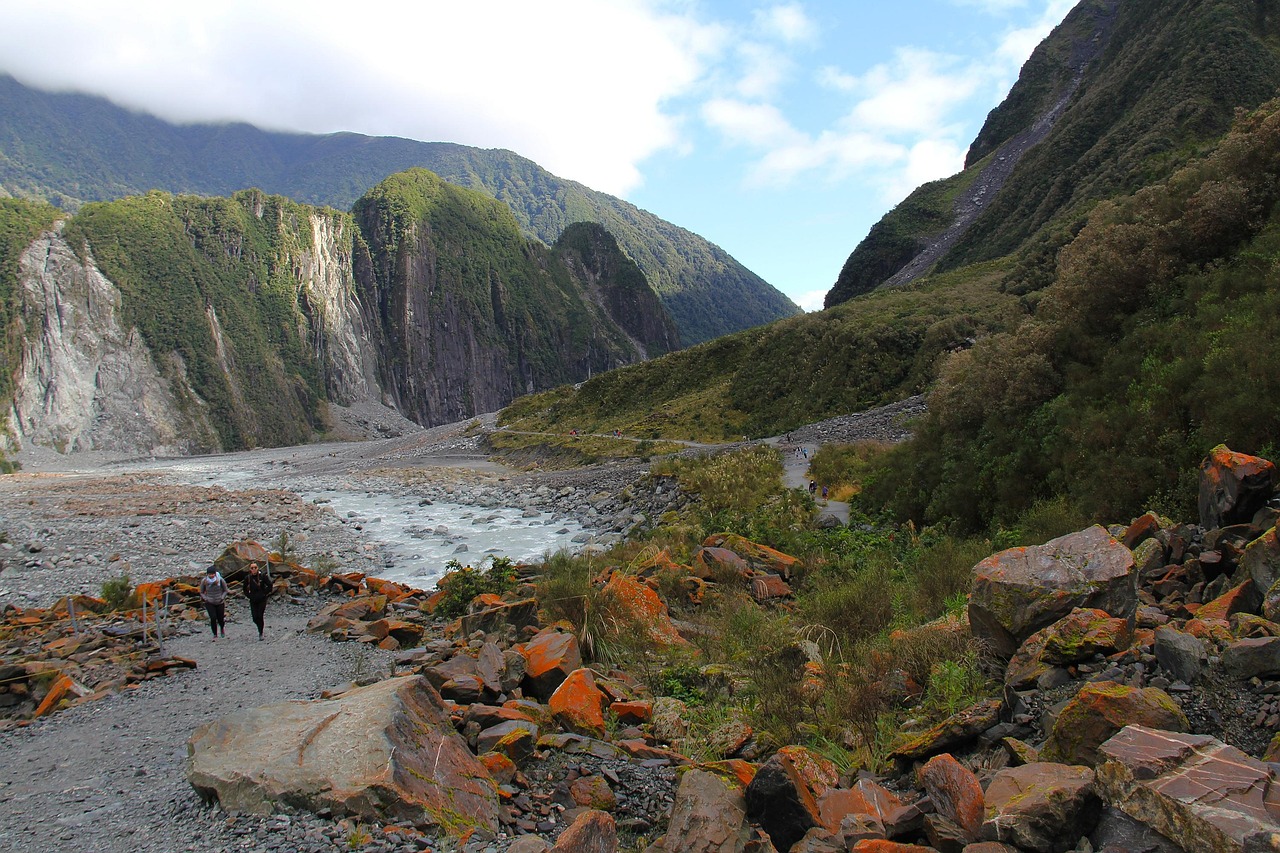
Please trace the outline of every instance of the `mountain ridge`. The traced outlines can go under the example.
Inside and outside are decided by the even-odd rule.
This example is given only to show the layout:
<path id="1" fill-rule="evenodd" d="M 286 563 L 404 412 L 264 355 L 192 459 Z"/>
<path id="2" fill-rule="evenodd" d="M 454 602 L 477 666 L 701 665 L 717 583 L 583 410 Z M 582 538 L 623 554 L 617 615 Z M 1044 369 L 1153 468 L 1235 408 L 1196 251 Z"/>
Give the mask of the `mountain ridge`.
<path id="1" fill-rule="evenodd" d="M 94 95 L 40 92 L 7 75 L 0 75 L 0 109 L 8 118 L 0 131 L 0 188 L 11 195 L 45 200 L 66 207 L 161 189 L 172 192 L 224 196 L 252 186 L 299 201 L 347 210 L 361 194 L 389 175 L 414 167 L 429 168 L 449 181 L 485 193 L 511 206 L 524 232 L 550 246 L 573 221 L 595 221 L 605 226 L 643 271 L 676 320 L 686 346 L 799 312 L 790 300 L 713 243 L 622 200 L 549 173 L 530 160 L 503 149 L 479 149 L 452 143 L 426 143 L 395 137 L 370 137 L 348 132 L 325 135 L 269 132 L 244 123 L 174 125 L 147 114 L 126 110 Z"/>

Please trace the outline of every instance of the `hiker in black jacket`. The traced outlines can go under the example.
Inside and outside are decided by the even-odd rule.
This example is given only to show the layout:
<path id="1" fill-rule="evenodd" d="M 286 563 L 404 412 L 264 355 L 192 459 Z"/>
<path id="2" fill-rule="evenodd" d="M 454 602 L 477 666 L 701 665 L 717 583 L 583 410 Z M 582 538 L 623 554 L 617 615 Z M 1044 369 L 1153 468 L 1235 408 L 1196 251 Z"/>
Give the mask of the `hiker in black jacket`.
<path id="1" fill-rule="evenodd" d="M 263 640 L 265 610 L 267 602 L 273 590 L 273 583 L 267 574 L 260 572 L 258 563 L 251 563 L 249 567 L 249 573 L 244 582 L 244 593 L 249 600 L 252 619 L 258 630 L 259 635 L 258 640 Z"/>

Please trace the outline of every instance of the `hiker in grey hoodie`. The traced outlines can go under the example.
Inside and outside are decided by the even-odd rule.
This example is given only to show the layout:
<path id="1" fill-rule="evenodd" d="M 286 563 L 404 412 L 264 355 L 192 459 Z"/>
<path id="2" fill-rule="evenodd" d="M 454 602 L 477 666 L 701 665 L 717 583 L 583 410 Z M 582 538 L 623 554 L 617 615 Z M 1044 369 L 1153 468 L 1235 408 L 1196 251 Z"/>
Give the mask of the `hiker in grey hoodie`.
<path id="1" fill-rule="evenodd" d="M 214 565 L 208 567 L 206 575 L 199 584 L 199 592 L 209 617 L 209 622 L 215 642 L 220 632 L 225 639 L 225 601 L 229 591 L 228 585 Z"/>

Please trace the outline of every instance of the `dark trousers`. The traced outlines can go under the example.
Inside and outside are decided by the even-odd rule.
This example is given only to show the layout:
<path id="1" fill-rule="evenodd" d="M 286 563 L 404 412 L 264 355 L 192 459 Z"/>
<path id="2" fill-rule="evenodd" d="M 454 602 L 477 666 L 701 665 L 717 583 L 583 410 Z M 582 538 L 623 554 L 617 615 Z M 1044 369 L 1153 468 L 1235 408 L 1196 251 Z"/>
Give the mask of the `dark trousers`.
<path id="1" fill-rule="evenodd" d="M 267 604 L 267 599 L 255 600 L 257 599 L 250 599 L 250 607 L 252 620 L 258 630 L 259 635 L 263 636 L 264 626 L 265 609 Z"/>
<path id="2" fill-rule="evenodd" d="M 205 608 L 208 614 L 211 630 L 216 638 L 220 629 L 225 635 L 225 602 L 215 603 L 209 602 L 205 602 Z"/>

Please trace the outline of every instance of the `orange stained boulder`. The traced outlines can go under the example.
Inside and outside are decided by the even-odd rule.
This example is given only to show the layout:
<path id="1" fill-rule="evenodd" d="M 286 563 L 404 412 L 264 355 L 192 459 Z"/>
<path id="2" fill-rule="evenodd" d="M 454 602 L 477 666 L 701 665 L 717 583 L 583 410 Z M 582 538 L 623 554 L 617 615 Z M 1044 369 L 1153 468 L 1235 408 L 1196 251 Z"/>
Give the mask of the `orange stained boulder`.
<path id="1" fill-rule="evenodd" d="M 642 724 L 648 722 L 652 717 L 652 702 L 645 700 L 636 700 L 632 701 L 615 701 L 609 706 L 612 713 L 624 724 Z"/>
<path id="2" fill-rule="evenodd" d="M 1229 642 L 1233 639 L 1230 623 L 1223 619 L 1206 619 L 1198 616 L 1186 621 L 1184 628 L 1185 632 L 1199 639 Z"/>
<path id="3" fill-rule="evenodd" d="M 703 547 L 693 556 L 692 569 L 694 575 L 705 580 L 714 580 L 720 582 L 737 579 L 746 580 L 751 576 L 750 566 L 743 558 L 728 549 L 713 547 Z"/>
<path id="4" fill-rule="evenodd" d="M 744 789 L 750 784 L 756 773 L 757 768 L 755 764 L 742 759 L 727 759 L 698 765 L 702 769 L 714 773 L 727 780 L 735 782 Z"/>
<path id="5" fill-rule="evenodd" d="M 134 593 L 140 605 L 145 600 L 149 608 L 161 602 L 163 598 L 166 582 L 144 582 L 135 586 Z"/>
<path id="6" fill-rule="evenodd" d="M 791 597 L 792 593 L 790 586 L 785 582 L 781 576 L 774 574 L 758 574 L 750 579 L 750 589 L 752 597 L 758 601 L 766 601 L 781 598 Z"/>
<path id="7" fill-rule="evenodd" d="M 369 577 L 365 579 L 365 586 L 371 591 L 380 594 L 385 595 L 389 598 L 394 599 L 402 595 L 407 592 L 407 588 L 400 584 L 395 582 L 378 578 Z"/>
<path id="8" fill-rule="evenodd" d="M 1232 615 L 1239 612 L 1249 613 L 1257 610 L 1262 600 L 1252 580 L 1246 581 L 1231 589 L 1209 602 L 1204 604 L 1195 611 L 1196 618 L 1202 620 L 1227 620 Z"/>
<path id="9" fill-rule="evenodd" d="M 851 849 L 852 853 L 937 853 L 936 848 L 881 839 L 870 839 L 856 842 Z"/>
<path id="10" fill-rule="evenodd" d="M 647 575 L 663 571 L 675 571 L 688 572 L 689 568 L 678 563 L 672 558 L 668 551 L 664 548 L 639 563 L 637 569 L 640 574 Z"/>
<path id="11" fill-rule="evenodd" d="M 487 752 L 477 756 L 480 762 L 498 785 L 510 784 L 514 779 L 518 769 L 515 763 L 508 756 L 498 752 Z"/>
<path id="12" fill-rule="evenodd" d="M 1277 473 L 1274 464 L 1266 459 L 1232 451 L 1224 445 L 1217 445 L 1201 463 L 1199 486 L 1198 506 L 1201 526 L 1210 529 L 1251 520 L 1253 515 L 1273 493 L 1276 485 Z"/>
<path id="13" fill-rule="evenodd" d="M 68 676 L 64 674 L 58 676 L 52 684 L 49 691 L 34 712 L 33 717 L 42 717 L 52 712 L 60 702 L 71 694 L 74 684 L 73 680 Z"/>
<path id="14" fill-rule="evenodd" d="M 610 610 L 618 610 L 613 615 L 623 621 L 642 627 L 651 643 L 660 647 L 684 646 L 689 644 L 679 634 L 671 620 L 667 607 L 656 592 L 633 576 L 615 573 L 604 588 L 604 595 Z"/>
<path id="15" fill-rule="evenodd" d="M 536 695 L 545 701 L 560 685 L 571 672 L 581 667 L 582 659 L 576 639 L 571 633 L 564 633 L 551 628 L 543 630 L 527 643 L 517 647 L 526 658 L 526 678 Z"/>
<path id="16" fill-rule="evenodd" d="M 617 798 L 608 782 L 603 776 L 593 775 L 578 778 L 570 784 L 569 795 L 578 806 L 611 811 L 617 806 Z"/>
<path id="17" fill-rule="evenodd" d="M 703 542 L 703 547 L 722 548 L 731 551 L 746 561 L 751 568 L 778 574 L 788 579 L 801 562 L 798 558 L 786 554 L 770 547 L 753 542 L 737 534 L 725 533 L 718 533 L 710 536 Z"/>
<path id="18" fill-rule="evenodd" d="M 980 783 L 972 771 L 962 765 L 949 752 L 932 757 L 920 770 L 919 778 L 939 814 L 960 826 L 971 836 L 970 840 L 976 840 L 981 829 L 984 817 L 984 794 Z"/>
<path id="19" fill-rule="evenodd" d="M 832 832 L 838 833 L 843 819 L 848 815 L 854 814 L 874 817 L 877 821 L 882 822 L 889 813 L 903 805 L 900 799 L 890 791 L 870 780 L 861 779 L 851 788 L 830 788 L 819 800 L 819 813 L 821 825 Z"/>
<path id="20" fill-rule="evenodd" d="M 551 695 L 548 703 L 557 721 L 567 729 L 576 733 L 599 738 L 605 735 L 605 721 L 603 711 L 606 698 L 596 685 L 593 672 L 587 668 L 579 668 L 570 673 Z"/>
<path id="21" fill-rule="evenodd" d="M 1108 681 L 1085 684 L 1061 710 L 1041 752 L 1043 760 L 1094 767 L 1100 745 L 1128 725 L 1139 725 L 1168 731 L 1185 732 L 1190 726 L 1185 714 L 1166 692 L 1155 687 L 1139 688 Z"/>

